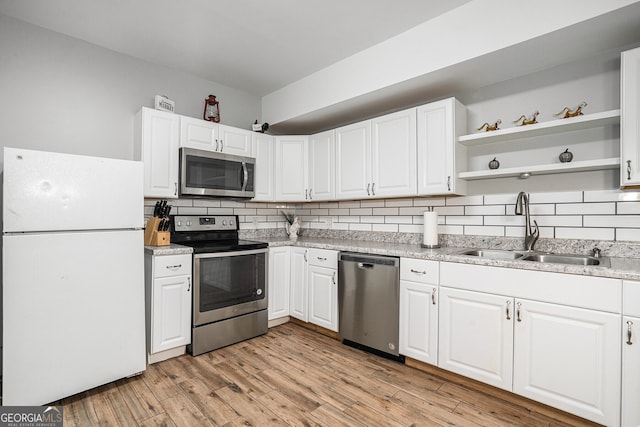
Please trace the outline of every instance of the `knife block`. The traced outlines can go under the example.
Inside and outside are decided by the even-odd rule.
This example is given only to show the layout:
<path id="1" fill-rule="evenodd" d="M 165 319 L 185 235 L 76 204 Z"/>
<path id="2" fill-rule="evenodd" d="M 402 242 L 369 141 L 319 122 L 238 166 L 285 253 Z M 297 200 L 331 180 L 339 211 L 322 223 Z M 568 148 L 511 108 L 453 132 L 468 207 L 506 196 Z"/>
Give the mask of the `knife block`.
<path id="1" fill-rule="evenodd" d="M 151 217 L 148 221 L 145 229 L 144 236 L 144 244 L 152 246 L 166 246 L 170 244 L 170 232 L 161 232 L 157 231 L 161 219 L 157 217 Z"/>

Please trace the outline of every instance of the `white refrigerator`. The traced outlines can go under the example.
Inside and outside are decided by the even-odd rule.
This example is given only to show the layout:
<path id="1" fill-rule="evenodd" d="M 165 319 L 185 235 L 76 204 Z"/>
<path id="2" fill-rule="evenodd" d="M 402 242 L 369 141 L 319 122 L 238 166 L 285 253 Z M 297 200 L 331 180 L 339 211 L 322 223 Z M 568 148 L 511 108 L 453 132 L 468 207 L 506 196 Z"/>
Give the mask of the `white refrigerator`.
<path id="1" fill-rule="evenodd" d="M 145 370 L 145 340 L 143 234 L 143 168 L 140 162 L 8 148 L 4 148 L 2 209 L 2 405 L 43 405 Z"/>

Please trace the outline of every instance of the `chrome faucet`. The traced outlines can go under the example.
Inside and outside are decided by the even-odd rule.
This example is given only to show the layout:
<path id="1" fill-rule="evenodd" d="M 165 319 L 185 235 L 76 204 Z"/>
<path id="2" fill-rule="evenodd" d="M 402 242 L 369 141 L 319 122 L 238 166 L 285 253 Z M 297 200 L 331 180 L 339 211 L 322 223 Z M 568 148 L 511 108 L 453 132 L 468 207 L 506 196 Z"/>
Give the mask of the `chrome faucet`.
<path id="1" fill-rule="evenodd" d="M 529 208 L 529 196 L 525 192 L 521 192 L 517 194 L 517 199 L 515 207 L 515 215 L 523 215 L 523 208 L 524 206 L 525 224 L 525 243 L 524 241 L 525 250 L 530 251 L 534 250 L 534 246 L 539 237 L 539 228 L 537 223 L 535 220 L 533 221 L 535 228 L 531 227 Z"/>

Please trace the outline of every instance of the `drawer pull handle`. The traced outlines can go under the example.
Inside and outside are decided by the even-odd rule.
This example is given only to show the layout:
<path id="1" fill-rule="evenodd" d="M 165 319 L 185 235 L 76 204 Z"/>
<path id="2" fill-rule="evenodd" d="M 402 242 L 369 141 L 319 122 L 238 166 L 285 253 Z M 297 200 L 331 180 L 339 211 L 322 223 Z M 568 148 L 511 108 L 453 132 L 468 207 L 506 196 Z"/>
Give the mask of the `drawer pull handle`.
<path id="1" fill-rule="evenodd" d="M 328 259 L 325 257 L 319 257 L 318 255 L 317 260 L 321 261 L 325 261 Z"/>
<path id="2" fill-rule="evenodd" d="M 516 316 L 516 320 L 519 322 L 521 322 L 522 321 L 521 316 L 521 304 L 519 301 L 517 304 Z"/>
<path id="3" fill-rule="evenodd" d="M 631 340 L 632 338 L 632 328 L 633 322 L 631 321 L 627 321 L 627 339 L 626 343 L 627 345 L 631 345 L 633 344 Z"/>
<path id="4" fill-rule="evenodd" d="M 511 320 L 510 311 L 510 309 L 511 301 L 507 301 L 506 304 L 506 320 Z"/>
<path id="5" fill-rule="evenodd" d="M 188 287 L 187 292 L 190 292 L 191 288 L 191 277 L 188 277 Z"/>
<path id="6" fill-rule="evenodd" d="M 167 265 L 166 268 L 174 271 L 177 270 L 182 267 L 182 264 L 178 264 L 176 265 Z"/>
<path id="7" fill-rule="evenodd" d="M 304 261 L 307 262 L 308 262 L 307 255 L 307 250 L 305 250 L 304 253 Z"/>
<path id="8" fill-rule="evenodd" d="M 410 269 L 411 272 L 417 274 L 425 275 L 427 274 L 426 271 L 421 271 L 413 269 Z"/>
<path id="9" fill-rule="evenodd" d="M 336 273 L 338 272 L 334 271 L 333 274 L 332 279 L 333 285 L 336 285 Z"/>
<path id="10" fill-rule="evenodd" d="M 432 305 L 436 305 L 436 296 L 437 288 L 434 287 L 432 293 Z"/>

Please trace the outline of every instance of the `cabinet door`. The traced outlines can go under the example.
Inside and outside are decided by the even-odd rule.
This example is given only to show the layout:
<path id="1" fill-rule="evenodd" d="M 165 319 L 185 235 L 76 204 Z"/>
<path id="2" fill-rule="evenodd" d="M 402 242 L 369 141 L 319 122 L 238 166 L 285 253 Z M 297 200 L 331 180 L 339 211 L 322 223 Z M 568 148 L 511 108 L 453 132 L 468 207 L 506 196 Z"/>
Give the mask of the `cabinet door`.
<path id="1" fill-rule="evenodd" d="M 274 201 L 274 170 L 275 148 L 275 141 L 274 137 L 260 133 L 254 133 L 252 142 L 253 146 L 253 153 L 256 159 L 255 174 L 255 194 L 254 201 Z"/>
<path id="2" fill-rule="evenodd" d="M 290 297 L 290 315 L 306 322 L 308 321 L 307 269 L 308 253 L 308 249 L 297 247 L 291 247 L 291 274 Z"/>
<path id="3" fill-rule="evenodd" d="M 371 195 L 377 197 L 415 196 L 417 192 L 416 135 L 416 108 L 410 109 L 376 118 L 371 121 L 371 150 L 372 166 Z"/>
<path id="4" fill-rule="evenodd" d="M 276 180 L 276 201 L 303 201 L 308 200 L 307 173 L 308 153 L 308 140 L 307 136 L 278 136 L 276 139 L 276 158 L 275 162 Z"/>
<path id="5" fill-rule="evenodd" d="M 513 392 L 605 425 L 619 425 L 620 408 L 620 315 L 528 300 L 517 299 L 515 318 L 514 373 Z"/>
<path id="6" fill-rule="evenodd" d="M 220 124 L 218 127 L 219 136 L 218 136 L 220 148 L 217 150 L 224 153 L 248 157 L 252 157 L 252 132 L 242 129 Z"/>
<path id="7" fill-rule="evenodd" d="M 289 247 L 269 248 L 269 267 L 268 320 L 284 317 L 289 315 L 289 297 L 290 275 L 290 254 Z"/>
<path id="8" fill-rule="evenodd" d="M 365 121 L 336 129 L 335 133 L 336 143 L 336 199 L 354 199 L 370 197 L 371 193 L 371 156 L 370 151 L 371 141 L 370 137 L 371 133 L 371 126 L 370 121 Z"/>
<path id="9" fill-rule="evenodd" d="M 315 201 L 322 201 L 333 200 L 335 194 L 334 187 L 335 165 L 335 132 L 333 130 L 309 136 L 309 150 L 308 187 L 309 199 Z"/>
<path id="10" fill-rule="evenodd" d="M 179 116 L 174 114 L 147 108 L 143 108 L 136 124 L 140 131 L 136 130 L 136 145 L 140 144 L 141 159 L 144 164 L 144 196 L 155 198 L 178 198 L 179 150 Z"/>
<path id="11" fill-rule="evenodd" d="M 431 364 L 437 365 L 438 331 L 438 307 L 436 298 L 437 286 L 429 285 L 407 281 L 400 281 L 400 333 L 399 342 L 400 354 Z"/>
<path id="12" fill-rule="evenodd" d="M 183 116 L 180 116 L 180 147 L 187 147 L 205 150 L 217 150 L 218 124 L 200 119 Z"/>
<path id="13" fill-rule="evenodd" d="M 309 322 L 320 326 L 332 331 L 338 332 L 338 312 L 337 307 L 338 303 L 337 296 L 337 270 L 314 266 L 308 266 L 309 315 L 308 318 Z"/>
<path id="14" fill-rule="evenodd" d="M 454 98 L 451 98 L 422 106 L 417 108 L 417 145 L 418 167 L 418 194 L 423 195 L 450 194 L 464 194 L 464 182 L 456 179 L 456 154 L 463 158 L 463 152 L 456 153 L 456 148 L 457 129 L 462 128 L 462 123 L 466 127 L 465 113 L 462 107 Z M 461 145 L 458 150 L 463 151 L 464 149 Z"/>
<path id="15" fill-rule="evenodd" d="M 621 187 L 640 185 L 640 148 L 638 144 L 640 140 L 640 47 L 621 54 L 621 118 L 620 129 L 621 151 L 621 174 L 620 181 Z"/>
<path id="16" fill-rule="evenodd" d="M 640 392 L 640 317 L 634 317 L 626 316 L 623 319 L 622 339 L 623 337 L 622 355 L 622 426 L 640 426 Z"/>
<path id="17" fill-rule="evenodd" d="M 511 391 L 512 386 L 513 350 L 513 300 L 509 297 L 440 287 L 438 367 Z"/>
<path id="18" fill-rule="evenodd" d="M 184 275 L 158 278 L 154 278 L 153 289 L 153 304 L 151 353 L 162 351 L 189 344 L 191 340 L 191 277 Z"/>

